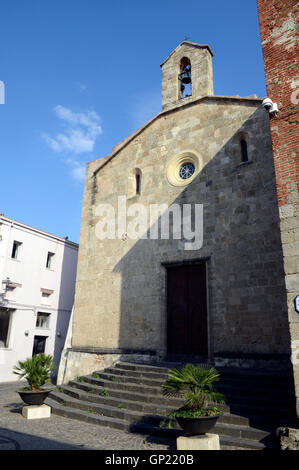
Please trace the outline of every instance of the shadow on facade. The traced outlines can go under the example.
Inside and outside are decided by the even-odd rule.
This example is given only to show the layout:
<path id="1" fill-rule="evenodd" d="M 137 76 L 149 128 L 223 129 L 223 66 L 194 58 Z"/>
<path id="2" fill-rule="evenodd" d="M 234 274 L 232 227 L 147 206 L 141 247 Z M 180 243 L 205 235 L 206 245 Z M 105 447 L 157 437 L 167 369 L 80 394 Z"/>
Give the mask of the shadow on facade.
<path id="1" fill-rule="evenodd" d="M 286 294 L 273 162 L 270 137 L 266 140 L 264 134 L 253 127 L 254 115 L 243 126 L 254 141 L 248 144 L 250 162 L 241 164 L 239 145 L 239 132 L 235 134 L 203 169 L 196 179 L 184 189 L 173 203 L 181 207 L 185 204 L 203 204 L 203 246 L 198 250 L 184 250 L 185 240 L 150 240 L 150 230 L 140 239 L 114 267 L 113 272 L 121 273 L 121 315 L 119 331 L 119 347 L 140 350 L 148 349 L 157 352 L 165 351 L 166 325 L 166 270 L 162 263 L 176 263 L 208 258 L 209 326 L 209 338 L 211 357 L 217 353 L 265 354 L 274 357 L 278 353 L 290 358 L 290 338 L 288 324 Z M 172 238 L 172 222 L 170 222 L 170 238 Z M 164 203 L 163 199 L 152 203 Z M 142 197 L 137 202 L 142 203 Z"/>
<path id="2" fill-rule="evenodd" d="M 125 352 L 148 353 L 155 357 L 167 357 L 167 270 L 163 264 L 193 262 L 203 259 L 207 264 L 208 300 L 208 325 L 209 361 L 213 362 L 217 357 L 220 365 L 228 358 L 229 364 L 246 365 L 255 369 L 257 364 L 261 364 L 262 369 L 274 369 L 278 374 L 290 372 L 290 390 L 292 389 L 290 340 L 285 282 L 274 169 L 270 134 L 259 130 L 254 123 L 256 111 L 237 133 L 230 138 L 215 156 L 202 170 L 195 180 L 182 191 L 172 204 L 203 204 L 203 245 L 199 250 L 185 251 L 181 240 L 150 240 L 150 228 L 114 267 L 113 272 L 121 274 L 121 296 L 119 336 L 119 348 Z M 240 133 L 245 130 L 249 137 L 248 146 L 249 161 L 242 164 L 240 152 Z M 241 412 L 234 408 L 234 400 L 228 398 L 233 413 L 251 416 L 246 412 Z M 249 423 L 253 426 L 259 422 L 251 417 Z M 293 406 L 292 397 L 288 396 L 288 403 Z M 271 402 L 271 389 L 269 385 L 268 396 Z M 259 379 L 252 378 L 252 386 Z M 151 203 L 164 203 L 162 199 Z M 133 201 L 142 203 L 142 194 L 139 201 Z"/>

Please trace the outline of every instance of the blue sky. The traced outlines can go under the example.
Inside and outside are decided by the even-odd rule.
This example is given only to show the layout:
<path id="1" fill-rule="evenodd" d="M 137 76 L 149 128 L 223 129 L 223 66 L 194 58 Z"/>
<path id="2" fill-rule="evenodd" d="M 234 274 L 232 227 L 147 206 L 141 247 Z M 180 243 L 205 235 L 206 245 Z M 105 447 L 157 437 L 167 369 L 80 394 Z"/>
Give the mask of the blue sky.
<path id="1" fill-rule="evenodd" d="M 214 93 L 220 95 L 237 95 L 245 96 L 255 93 L 260 97 L 266 96 L 264 72 L 255 0 L 191 0 L 187 1 L 167 0 L 36 0 L 2 0 L 0 8 L 1 19 L 0 38 L 0 79 L 5 85 L 5 104 L 0 106 L 0 147 L 1 169 L 0 192 L 0 212 L 10 217 L 63 237 L 67 236 L 74 241 L 79 241 L 84 168 L 86 162 L 107 155 L 116 144 L 161 110 L 161 73 L 160 64 L 187 36 L 190 41 L 210 45 L 213 52 Z"/>

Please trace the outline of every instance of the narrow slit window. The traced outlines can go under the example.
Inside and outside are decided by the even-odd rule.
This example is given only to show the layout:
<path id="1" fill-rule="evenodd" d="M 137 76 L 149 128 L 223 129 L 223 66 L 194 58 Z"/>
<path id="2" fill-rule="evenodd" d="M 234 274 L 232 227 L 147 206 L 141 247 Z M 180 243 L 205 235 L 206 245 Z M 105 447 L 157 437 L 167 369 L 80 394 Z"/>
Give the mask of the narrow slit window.
<path id="1" fill-rule="evenodd" d="M 140 195 L 141 189 L 141 176 L 138 172 L 136 175 L 136 195 Z"/>
<path id="2" fill-rule="evenodd" d="M 247 143 L 245 139 L 241 139 L 240 143 L 241 147 L 241 158 L 242 162 L 248 162 L 248 156 Z"/>
<path id="3" fill-rule="evenodd" d="M 128 176 L 127 191 L 127 198 L 133 198 L 140 195 L 141 194 L 142 178 L 142 171 L 138 168 L 134 168 L 133 170 L 132 168 Z"/>

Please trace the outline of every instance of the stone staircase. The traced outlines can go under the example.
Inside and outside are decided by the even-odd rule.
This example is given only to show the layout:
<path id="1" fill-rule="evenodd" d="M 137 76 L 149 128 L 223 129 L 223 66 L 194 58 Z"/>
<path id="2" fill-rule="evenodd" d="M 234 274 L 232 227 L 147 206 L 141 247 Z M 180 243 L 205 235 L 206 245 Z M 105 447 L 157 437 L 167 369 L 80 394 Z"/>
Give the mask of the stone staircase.
<path id="1" fill-rule="evenodd" d="M 159 427 L 169 411 L 181 406 L 182 400 L 173 398 L 166 398 L 161 395 L 161 386 L 167 378 L 169 368 L 182 365 L 174 363 L 165 363 L 157 365 L 136 364 L 121 362 L 114 366 L 87 376 L 77 378 L 51 392 L 46 403 L 52 407 L 52 413 L 121 430 L 142 434 L 152 442 L 165 442 L 169 449 L 176 449 L 176 438 L 183 433 L 178 426 L 172 429 Z M 223 411 L 213 431 L 220 436 L 221 449 L 238 449 L 255 450 L 274 449 L 276 445 L 275 428 L 282 426 L 290 426 L 295 422 L 294 411 L 295 407 L 292 383 L 289 375 L 276 375 L 272 372 L 260 372 L 248 370 L 217 368 L 220 373 L 220 381 L 215 388 L 226 396 L 226 405 L 216 405 Z"/>

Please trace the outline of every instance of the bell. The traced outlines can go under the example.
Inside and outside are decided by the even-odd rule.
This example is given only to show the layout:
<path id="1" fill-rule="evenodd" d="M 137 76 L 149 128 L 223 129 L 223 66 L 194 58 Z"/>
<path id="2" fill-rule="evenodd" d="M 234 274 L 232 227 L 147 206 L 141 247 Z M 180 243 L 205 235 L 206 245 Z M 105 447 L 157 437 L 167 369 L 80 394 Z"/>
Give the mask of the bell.
<path id="1" fill-rule="evenodd" d="M 189 72 L 186 71 L 181 74 L 181 79 L 182 83 L 187 84 L 191 83 L 191 78 Z"/>

